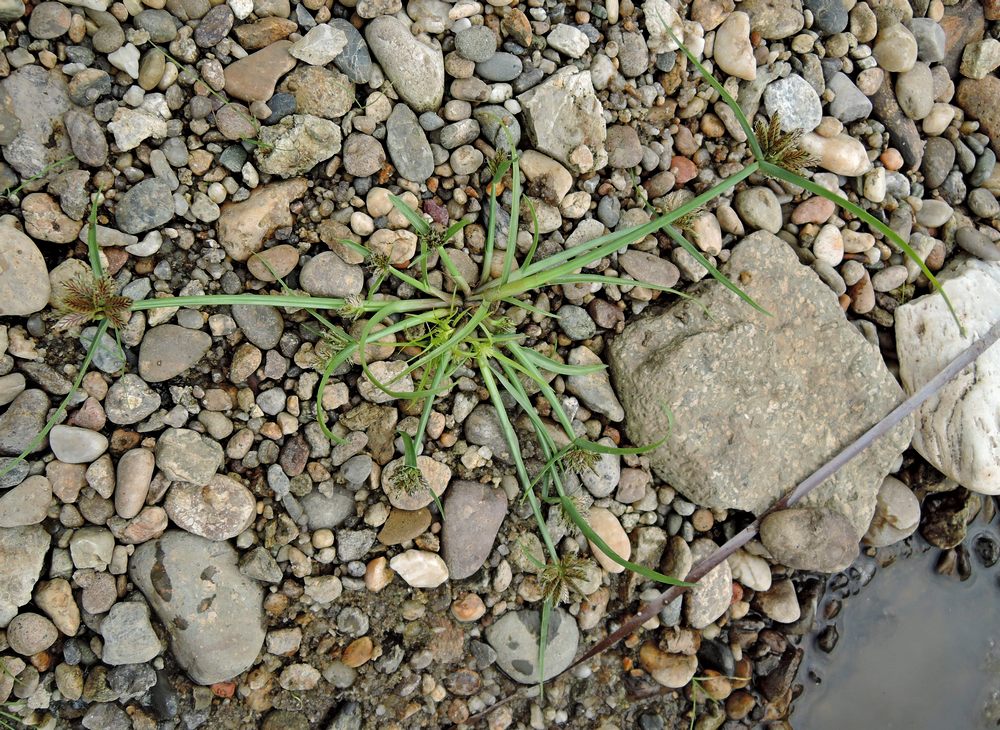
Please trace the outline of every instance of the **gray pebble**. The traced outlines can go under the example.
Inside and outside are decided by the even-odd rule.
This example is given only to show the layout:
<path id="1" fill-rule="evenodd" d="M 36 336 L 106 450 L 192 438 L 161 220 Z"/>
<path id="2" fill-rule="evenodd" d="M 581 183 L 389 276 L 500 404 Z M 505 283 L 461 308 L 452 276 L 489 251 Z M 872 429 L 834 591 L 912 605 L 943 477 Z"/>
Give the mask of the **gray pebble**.
<path id="1" fill-rule="evenodd" d="M 978 216 L 984 218 L 993 218 L 1000 214 L 1000 204 L 992 193 L 988 190 L 984 188 L 976 188 L 968 195 L 968 204 L 973 213 Z"/>
<path id="2" fill-rule="evenodd" d="M 136 26 L 145 30 L 149 33 L 151 41 L 158 44 L 169 43 L 177 37 L 177 30 L 173 16 L 165 10 L 159 9 L 144 9 L 136 16 L 134 22 Z"/>
<path id="3" fill-rule="evenodd" d="M 375 542 L 376 536 L 375 530 L 341 530 L 337 532 L 337 558 L 342 562 L 362 559 Z"/>
<path id="4" fill-rule="evenodd" d="M 907 24 L 917 43 L 918 53 L 918 59 L 929 63 L 943 61 L 946 50 L 946 33 L 940 24 L 931 18 L 914 18 Z"/>
<path id="5" fill-rule="evenodd" d="M 931 189 L 939 187 L 944 181 L 955 162 L 956 156 L 956 150 L 950 141 L 941 137 L 931 137 L 927 141 L 921 166 L 926 186 Z"/>
<path id="6" fill-rule="evenodd" d="M 238 304 L 232 306 L 232 315 L 240 329 L 249 341 L 263 350 L 268 350 L 276 347 L 284 330 L 284 320 L 278 308 Z"/>
<path id="7" fill-rule="evenodd" d="M 575 341 L 586 340 L 594 336 L 597 330 L 596 326 L 587 311 L 581 307 L 567 304 L 562 306 L 557 312 L 559 328 L 566 336 Z"/>
<path id="8" fill-rule="evenodd" d="M 971 227 L 959 228 L 956 234 L 956 242 L 964 251 L 985 261 L 1000 261 L 1000 247 L 976 229 Z"/>
<path id="9" fill-rule="evenodd" d="M 969 184 L 973 186 L 978 186 L 982 185 L 992 176 L 996 163 L 996 155 L 991 148 L 986 148 L 978 158 L 969 176 Z"/>
<path id="10" fill-rule="evenodd" d="M 513 54 L 501 51 L 494 54 L 487 59 L 476 64 L 476 74 L 487 81 L 496 82 L 509 82 L 514 80 L 522 73 L 523 67 L 522 60 Z"/>
<path id="11" fill-rule="evenodd" d="M 434 172 L 434 160 L 430 145 L 413 112 L 406 104 L 398 103 L 393 109 L 386 126 L 387 133 L 386 144 L 390 156 L 400 176 L 414 182 L 425 182 Z"/>
<path id="12" fill-rule="evenodd" d="M 455 36 L 455 47 L 460 55 L 474 62 L 484 62 L 491 58 L 497 49 L 497 40 L 493 31 L 483 26 L 475 26 L 459 31 Z"/>
<path id="13" fill-rule="evenodd" d="M 126 233 L 136 234 L 166 225 L 174 217 L 174 205 L 172 193 L 166 183 L 156 178 L 150 178 L 139 182 L 118 199 L 115 209 L 116 220 L 119 228 Z"/>

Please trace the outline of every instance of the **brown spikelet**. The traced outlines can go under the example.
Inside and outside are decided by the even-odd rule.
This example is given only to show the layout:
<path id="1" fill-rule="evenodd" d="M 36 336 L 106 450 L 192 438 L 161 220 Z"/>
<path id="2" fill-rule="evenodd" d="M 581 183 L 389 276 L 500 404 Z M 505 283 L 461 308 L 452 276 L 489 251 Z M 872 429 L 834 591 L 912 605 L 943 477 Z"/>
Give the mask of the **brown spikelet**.
<path id="1" fill-rule="evenodd" d="M 59 302 L 58 309 L 63 315 L 54 327 L 58 330 L 63 330 L 92 321 L 108 320 L 111 327 L 117 329 L 124 327 L 129 320 L 132 302 L 130 298 L 117 294 L 115 281 L 108 276 L 96 278 L 88 274 L 82 274 L 64 283 L 65 292 Z"/>
<path id="2" fill-rule="evenodd" d="M 579 586 L 586 578 L 586 569 L 589 561 L 573 555 L 567 555 L 557 562 L 553 563 L 547 563 L 539 576 L 539 582 L 544 594 L 545 598 L 551 601 L 553 605 L 569 602 L 571 593 L 583 595 Z"/>
<path id="3" fill-rule="evenodd" d="M 757 138 L 763 152 L 765 160 L 796 174 L 801 174 L 807 168 L 816 163 L 815 157 L 800 147 L 802 131 L 798 129 L 787 132 L 781 129 L 780 117 L 776 112 L 767 123 L 757 121 L 754 126 L 754 133 Z"/>
<path id="4" fill-rule="evenodd" d="M 487 164 L 491 179 L 495 178 L 499 169 L 506 163 L 510 162 L 510 153 L 505 149 L 498 149 L 495 154 L 488 159 Z"/>
<path id="5" fill-rule="evenodd" d="M 600 457 L 598 453 L 580 448 L 573 448 L 566 452 L 562 458 L 562 465 L 565 471 L 581 474 L 585 471 L 594 471 Z"/>

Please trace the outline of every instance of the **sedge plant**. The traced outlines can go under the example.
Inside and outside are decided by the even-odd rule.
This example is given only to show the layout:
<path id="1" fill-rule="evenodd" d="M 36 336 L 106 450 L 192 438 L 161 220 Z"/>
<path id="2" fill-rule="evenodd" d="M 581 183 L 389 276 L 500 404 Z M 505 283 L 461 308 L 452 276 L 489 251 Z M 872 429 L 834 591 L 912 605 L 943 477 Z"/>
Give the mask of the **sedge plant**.
<path id="1" fill-rule="evenodd" d="M 343 298 L 314 297 L 282 287 L 282 293 L 174 296 L 134 301 L 118 294 L 116 283 L 103 270 L 97 238 L 97 214 L 104 197 L 93 194 L 87 240 L 91 274 L 71 284 L 63 298 L 61 327 L 73 327 L 92 320 L 98 324 L 70 391 L 26 450 L 0 470 L 0 476 L 39 447 L 52 427 L 61 421 L 107 331 L 117 334 L 133 313 L 165 307 L 256 305 L 307 311 L 322 325 L 323 336 L 316 349 L 323 359 L 316 401 L 316 421 L 326 437 L 339 442 L 322 407 L 324 390 L 342 367 L 355 362 L 372 385 L 396 399 L 416 402 L 420 415 L 415 432 L 401 434 L 403 459 L 390 476 L 394 486 L 406 490 L 429 489 L 417 461 L 425 446 L 427 427 L 437 399 L 449 395 L 458 369 L 476 372 L 498 419 L 522 493 L 541 535 L 544 557 L 528 556 L 538 570 L 542 599 L 538 661 L 539 685 L 544 681 L 544 649 L 552 610 L 574 593 L 587 574 L 587 563 L 575 555 L 561 556 L 547 526 L 546 511 L 557 510 L 609 559 L 649 580 L 670 585 L 688 584 L 617 555 L 589 525 L 582 503 L 571 487 L 572 476 L 593 467 L 602 454 L 640 454 L 659 447 L 665 440 L 643 446 L 613 447 L 580 438 L 550 378 L 557 376 L 586 376 L 602 370 L 604 365 L 569 365 L 541 346 L 529 346 L 518 325 L 529 315 L 553 317 L 530 303 L 532 296 L 544 289 L 581 285 L 638 286 L 682 296 L 688 295 L 656 284 L 596 272 L 599 263 L 651 235 L 663 234 L 684 249 L 718 281 L 757 310 L 765 311 L 722 273 L 684 235 L 685 224 L 695 212 L 757 173 L 794 185 L 833 201 L 887 238 L 917 263 L 929 281 L 947 298 L 937 280 L 904 240 L 870 213 L 802 176 L 811 159 L 798 144 L 798 134 L 783 132 L 775 120 L 751 125 L 734 98 L 682 44 L 680 49 L 732 110 L 746 134 L 753 159 L 742 169 L 672 210 L 660 212 L 644 225 L 612 232 L 541 258 L 535 209 L 522 189 L 519 155 L 512 140 L 490 160 L 485 180 L 488 192 L 487 231 L 479 265 L 460 248 L 460 231 L 472 221 L 464 219 L 444 228 L 433 224 L 395 195 L 390 200 L 416 233 L 420 248 L 412 261 L 394 263 L 388 255 L 345 239 L 341 244 L 364 257 L 371 274 L 365 295 Z M 523 414 L 544 466 L 535 474 L 530 473 L 508 402 Z M 404 366 L 384 381 L 373 371 L 368 348 L 388 343 Z M 509 189 L 509 220 L 504 233 L 500 224 L 500 187 Z M 551 419 L 541 417 L 533 395 L 545 402 Z M 518 249 L 522 223 L 531 235 L 523 250 Z M 447 276 L 440 280 L 433 275 L 436 261 Z M 360 319 L 352 334 L 341 324 Z M 401 387 L 405 377 L 414 383 L 412 390 Z"/>

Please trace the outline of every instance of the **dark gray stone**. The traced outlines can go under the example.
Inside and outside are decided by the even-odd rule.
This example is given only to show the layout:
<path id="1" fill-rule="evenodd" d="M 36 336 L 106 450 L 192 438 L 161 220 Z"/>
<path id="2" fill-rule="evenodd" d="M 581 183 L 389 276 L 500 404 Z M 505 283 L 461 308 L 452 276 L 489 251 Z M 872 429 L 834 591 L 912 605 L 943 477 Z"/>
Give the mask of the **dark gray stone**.
<path id="1" fill-rule="evenodd" d="M 354 83 L 367 83 L 371 77 L 372 63 L 368 48 L 359 31 L 347 20 L 340 18 L 334 18 L 329 24 L 343 32 L 347 38 L 347 44 L 341 52 L 334 60 L 334 65 Z"/>
<path id="2" fill-rule="evenodd" d="M 278 308 L 238 304 L 232 306 L 232 313 L 235 320 L 240 329 L 249 341 L 263 350 L 273 349 L 277 346 L 284 329 L 284 321 Z"/>
<path id="3" fill-rule="evenodd" d="M 424 182 L 434 173 L 434 160 L 430 145 L 412 110 L 404 104 L 396 104 L 386 125 L 388 153 L 400 176 L 415 182 Z"/>
<path id="4" fill-rule="evenodd" d="M 481 78 L 491 82 L 510 82 L 517 78 L 521 73 L 523 69 L 522 61 L 515 55 L 505 52 L 497 52 L 486 60 L 476 64 L 476 74 Z"/>
<path id="5" fill-rule="evenodd" d="M 116 220 L 119 228 L 126 233 L 137 234 L 165 225 L 174 217 L 174 204 L 172 194 L 168 184 L 157 178 L 147 178 L 134 186 L 118 199 L 115 209 Z"/>
<path id="6" fill-rule="evenodd" d="M 212 48 L 228 35 L 233 26 L 234 20 L 234 14 L 227 4 L 221 4 L 214 7 L 202 18 L 195 30 L 194 37 L 197 46 L 201 48 Z"/>
<path id="7" fill-rule="evenodd" d="M 931 189 L 939 187 L 945 180 L 955 162 L 956 152 L 954 145 L 948 140 L 942 137 L 932 137 L 927 140 L 921 167 L 924 177 L 924 184 Z"/>
<path id="8" fill-rule="evenodd" d="M 848 25 L 849 17 L 847 8 L 842 0 L 804 0 L 803 4 L 805 8 L 811 10 L 814 18 L 812 28 L 825 34 L 835 34 L 844 31 Z"/>

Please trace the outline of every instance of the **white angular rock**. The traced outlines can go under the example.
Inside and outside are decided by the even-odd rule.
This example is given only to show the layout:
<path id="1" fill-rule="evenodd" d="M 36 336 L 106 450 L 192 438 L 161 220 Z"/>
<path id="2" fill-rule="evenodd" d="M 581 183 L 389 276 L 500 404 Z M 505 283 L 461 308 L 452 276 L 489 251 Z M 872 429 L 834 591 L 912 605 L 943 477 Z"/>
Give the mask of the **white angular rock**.
<path id="1" fill-rule="evenodd" d="M 765 559 L 741 549 L 732 554 L 728 559 L 734 580 L 755 591 L 761 592 L 770 590 L 772 581 L 771 568 Z"/>
<path id="2" fill-rule="evenodd" d="M 605 146 L 607 131 L 602 105 L 595 94 L 590 72 L 567 67 L 562 69 L 548 78 L 545 82 L 521 94 L 518 98 L 523 110 L 528 133 L 536 149 L 566 165 L 571 171 L 586 172 L 603 168 L 607 164 L 608 156 Z"/>
<path id="3" fill-rule="evenodd" d="M 665 0 L 647 0 L 642 6 L 647 37 L 647 45 L 650 51 L 659 54 L 677 50 L 679 46 L 671 35 L 679 39 L 683 37 L 684 28 L 681 18 L 671 5 Z"/>
<path id="4" fill-rule="evenodd" d="M 115 112 L 114 116 L 107 126 L 114 136 L 116 145 L 123 151 L 131 150 L 137 147 L 145 140 L 150 138 L 163 139 L 167 134 L 167 125 L 163 119 L 142 111 L 130 109 L 126 107 L 119 107 Z"/>
<path id="5" fill-rule="evenodd" d="M 128 43 L 108 55 L 108 61 L 115 67 L 125 72 L 134 79 L 138 79 L 139 73 L 139 68 L 140 52 L 135 45 Z"/>
<path id="6" fill-rule="evenodd" d="M 407 584 L 416 588 L 434 588 L 445 582 L 449 575 L 447 566 L 442 558 L 437 554 L 420 550 L 408 550 L 390 559 L 390 565 L 391 569 L 400 575 Z"/>
<path id="7" fill-rule="evenodd" d="M 341 150 L 341 128 L 332 121 L 307 114 L 296 114 L 285 117 L 280 123 L 264 127 L 260 133 L 262 145 L 255 150 L 258 166 L 261 171 L 287 179 L 307 172 L 319 163 L 328 159 Z"/>
<path id="8" fill-rule="evenodd" d="M 823 137 L 815 133 L 811 132 L 801 136 L 801 147 L 817 158 L 819 166 L 831 172 L 849 177 L 859 176 L 870 170 L 872 166 L 863 143 L 846 134 L 841 134 L 836 137 Z"/>
<path id="9" fill-rule="evenodd" d="M 347 38 L 344 32 L 326 23 L 315 25 L 308 33 L 289 47 L 289 52 L 293 57 L 315 66 L 324 66 L 330 63 L 347 46 Z"/>
<path id="10" fill-rule="evenodd" d="M 1000 344 L 995 344 L 960 374 L 924 403 L 917 412 L 917 427 L 913 440 L 913 447 L 937 469 L 971 491 L 992 495 L 1000 494 L 1000 371 Z M 962 335 L 939 294 L 930 294 L 911 301 L 896 310 L 896 335 L 901 377 L 906 391 L 912 393 L 923 385 L 962 350 L 1000 320 L 1000 262 L 988 262 L 975 259 L 960 259 L 949 266 L 938 276 L 968 334 Z"/>
<path id="11" fill-rule="evenodd" d="M 920 502 L 908 487 L 897 479 L 890 476 L 884 480 L 877 497 L 876 508 L 872 522 L 863 540 L 868 546 L 883 547 L 901 541 L 915 532 L 919 524 L 920 516 Z"/>
<path id="12" fill-rule="evenodd" d="M 750 40 L 750 18 L 746 13 L 737 11 L 732 13 L 723 23 L 716 32 L 714 51 L 714 57 L 719 67 L 728 75 L 751 81 L 755 80 L 757 75 L 755 58 Z"/>
<path id="13" fill-rule="evenodd" d="M 579 58 L 586 52 L 590 45 L 589 38 L 581 31 L 575 27 L 561 22 L 553 28 L 546 38 L 549 46 L 572 58 Z"/>

